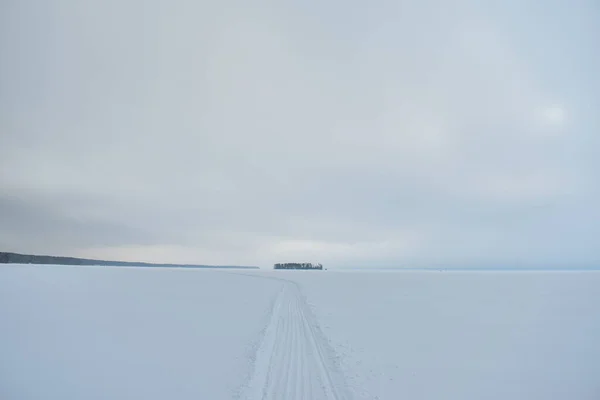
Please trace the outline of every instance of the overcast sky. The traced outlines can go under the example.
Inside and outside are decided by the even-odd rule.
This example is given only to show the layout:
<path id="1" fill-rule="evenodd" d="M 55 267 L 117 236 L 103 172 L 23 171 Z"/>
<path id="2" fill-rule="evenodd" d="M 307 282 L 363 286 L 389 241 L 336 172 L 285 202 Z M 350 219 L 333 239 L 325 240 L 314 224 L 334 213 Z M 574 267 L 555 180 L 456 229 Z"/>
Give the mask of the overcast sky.
<path id="1" fill-rule="evenodd" d="M 421 1 L 293 0 L 280 1 L 4 0 L 0 6 L 0 250 L 156 262 L 262 265 L 288 261 L 315 261 L 331 266 L 596 266 L 600 264 L 600 77 L 600 4 L 595 0 Z"/>

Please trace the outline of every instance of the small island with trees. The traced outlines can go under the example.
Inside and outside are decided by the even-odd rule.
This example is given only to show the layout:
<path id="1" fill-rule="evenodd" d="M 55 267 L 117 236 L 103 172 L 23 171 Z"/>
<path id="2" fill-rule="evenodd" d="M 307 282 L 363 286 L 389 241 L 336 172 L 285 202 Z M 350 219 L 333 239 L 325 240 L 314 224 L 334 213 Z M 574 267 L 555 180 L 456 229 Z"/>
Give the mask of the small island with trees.
<path id="1" fill-rule="evenodd" d="M 323 266 L 319 263 L 315 264 L 309 263 L 276 263 L 278 264 L 274 264 L 274 269 L 289 269 L 310 270 L 323 270 Z"/>

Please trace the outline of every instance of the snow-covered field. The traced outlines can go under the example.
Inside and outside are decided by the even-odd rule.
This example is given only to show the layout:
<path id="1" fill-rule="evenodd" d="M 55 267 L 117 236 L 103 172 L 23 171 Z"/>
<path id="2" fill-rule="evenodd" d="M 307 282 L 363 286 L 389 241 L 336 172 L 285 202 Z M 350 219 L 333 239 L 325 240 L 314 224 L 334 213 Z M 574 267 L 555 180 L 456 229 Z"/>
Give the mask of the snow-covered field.
<path id="1" fill-rule="evenodd" d="M 275 281 L 254 279 L 214 270 L 88 267 L 1 266 L 0 274 L 0 400 L 32 400 L 161 399 L 233 399 L 251 369 L 252 346 L 268 321 L 268 311 L 281 286 Z"/>
<path id="2" fill-rule="evenodd" d="M 340 399 L 468 399 L 567 399 L 600 399 L 600 272 L 475 272 L 399 271 L 389 272 L 201 270 L 145 268 L 18 266 L 0 266 L 0 398 L 5 400 L 146 399 Z"/>

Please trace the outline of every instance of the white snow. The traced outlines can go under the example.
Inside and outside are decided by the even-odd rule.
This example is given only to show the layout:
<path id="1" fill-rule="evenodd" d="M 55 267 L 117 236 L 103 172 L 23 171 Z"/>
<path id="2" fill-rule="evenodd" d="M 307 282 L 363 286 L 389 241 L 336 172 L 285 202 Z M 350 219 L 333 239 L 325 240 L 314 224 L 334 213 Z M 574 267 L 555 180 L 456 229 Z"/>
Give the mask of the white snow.
<path id="1" fill-rule="evenodd" d="M 600 289 L 600 272 L 427 272 L 249 271 L 90 267 L 2 266 L 0 270 L 0 399 L 12 400 L 131 399 L 338 399 L 425 399 L 591 400 L 600 398 Z"/>
<path id="2" fill-rule="evenodd" d="M 347 384 L 355 399 L 428 399 L 462 400 L 466 399 L 509 400 L 593 400 L 600 399 L 600 272 L 346 272 L 329 271 L 321 275 L 295 273 L 291 276 L 303 289 L 324 333 L 339 356 Z"/>
<path id="3" fill-rule="evenodd" d="M 249 376 L 251 359 L 261 331 L 266 323 L 270 304 L 280 289 L 278 282 L 255 279 L 215 270 L 140 268 L 26 266 L 0 266 L 0 400 L 17 400 L 174 399 L 232 399 Z"/>
<path id="4" fill-rule="evenodd" d="M 273 400 L 280 399 L 349 399 L 350 397 L 343 379 L 333 362 L 333 355 L 301 293 L 298 285 L 290 281 L 282 281 L 283 285 L 274 305 L 270 320 L 257 353 L 256 361 L 253 370 L 253 377 L 246 388 L 245 396 L 248 400 L 255 399 Z"/>

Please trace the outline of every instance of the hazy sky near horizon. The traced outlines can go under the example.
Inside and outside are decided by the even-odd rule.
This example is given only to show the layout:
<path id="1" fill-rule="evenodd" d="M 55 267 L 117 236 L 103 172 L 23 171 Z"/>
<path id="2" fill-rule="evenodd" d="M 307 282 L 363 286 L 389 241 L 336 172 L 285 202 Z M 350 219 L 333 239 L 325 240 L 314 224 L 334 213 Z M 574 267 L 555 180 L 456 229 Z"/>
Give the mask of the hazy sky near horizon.
<path id="1" fill-rule="evenodd" d="M 596 156 L 600 145 L 600 3 L 594 0 L 553 1 L 511 0 L 500 2 L 428 0 L 420 1 L 259 1 L 5 0 L 0 9 L 0 250 L 158 262 L 264 265 L 285 261 L 316 261 L 331 266 L 582 266 L 600 263 L 600 162 Z"/>

